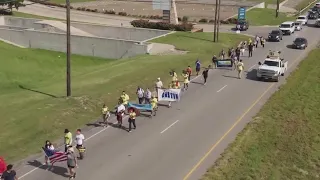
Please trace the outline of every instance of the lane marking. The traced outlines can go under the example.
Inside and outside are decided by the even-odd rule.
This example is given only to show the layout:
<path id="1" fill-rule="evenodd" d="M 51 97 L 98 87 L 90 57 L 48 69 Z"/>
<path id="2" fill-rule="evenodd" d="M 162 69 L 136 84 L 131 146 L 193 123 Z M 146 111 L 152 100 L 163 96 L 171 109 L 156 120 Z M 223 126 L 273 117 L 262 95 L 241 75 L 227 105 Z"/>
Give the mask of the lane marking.
<path id="1" fill-rule="evenodd" d="M 250 67 L 247 71 L 251 71 L 256 65 L 254 65 Z"/>
<path id="2" fill-rule="evenodd" d="M 176 121 L 169 126 L 167 128 L 160 132 L 161 134 L 168 130 L 170 128 L 178 122 L 180 121 L 178 120 Z"/>
<path id="3" fill-rule="evenodd" d="M 216 143 L 212 146 L 209 150 L 199 161 L 188 173 L 183 179 L 183 180 L 187 180 L 192 174 L 203 162 L 222 141 L 235 127 L 245 116 L 246 114 L 250 112 L 250 111 L 264 96 L 274 85 L 278 84 L 279 83 L 274 83 L 269 86 L 256 101 L 249 107 L 231 127 Z M 299 61 L 299 59 L 300 59 L 305 56 L 306 52 L 305 50 L 304 52 L 299 55 L 293 62 L 292 60 L 292 64 L 289 65 L 287 71 L 293 67 L 293 65 Z M 308 54 L 318 42 L 316 41 L 309 47 L 308 48 L 310 49 L 307 54 Z"/>
<path id="4" fill-rule="evenodd" d="M 227 88 L 227 85 L 224 86 L 220 89 L 216 92 L 218 92 L 222 91 L 226 86 Z"/>

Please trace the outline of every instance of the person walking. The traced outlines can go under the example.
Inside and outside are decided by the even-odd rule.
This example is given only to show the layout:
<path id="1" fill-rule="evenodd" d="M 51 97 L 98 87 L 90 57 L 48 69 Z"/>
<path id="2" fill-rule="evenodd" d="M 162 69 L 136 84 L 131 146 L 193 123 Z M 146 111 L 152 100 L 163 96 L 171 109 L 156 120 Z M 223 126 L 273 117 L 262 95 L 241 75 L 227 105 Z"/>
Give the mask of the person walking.
<path id="1" fill-rule="evenodd" d="M 65 134 L 64 138 L 65 152 L 67 152 L 68 148 L 68 147 L 72 145 L 72 133 L 67 129 L 66 128 L 64 132 Z"/>
<path id="2" fill-rule="evenodd" d="M 200 71 L 201 65 L 200 61 L 198 58 L 195 64 L 196 66 L 196 73 L 198 77 Z"/>
<path id="3" fill-rule="evenodd" d="M 54 151 L 54 147 L 50 141 L 48 139 L 45 143 L 44 149 L 45 148 L 47 150 Z M 49 159 L 47 155 L 45 155 L 45 163 L 43 164 L 48 165 L 48 163 Z"/>
<path id="4" fill-rule="evenodd" d="M 192 70 L 190 66 L 188 66 L 188 68 L 186 70 L 188 74 L 188 80 L 190 81 L 192 73 Z"/>
<path id="5" fill-rule="evenodd" d="M 260 39 L 261 45 L 264 49 L 265 45 L 265 39 L 261 36 Z"/>
<path id="6" fill-rule="evenodd" d="M 126 108 L 123 104 L 120 103 L 118 107 L 117 106 L 116 114 L 119 128 L 123 127 L 122 126 L 122 121 Z"/>
<path id="7" fill-rule="evenodd" d="M 77 160 L 76 156 L 74 152 L 74 150 L 72 146 L 69 146 L 67 152 L 67 164 L 69 171 L 70 175 L 69 179 L 74 179 L 76 177 L 76 173 L 75 169 L 78 165 L 77 164 Z"/>
<path id="8" fill-rule="evenodd" d="M 83 143 L 85 138 L 83 134 L 81 133 L 81 129 L 77 129 L 76 134 L 76 139 L 75 137 L 76 145 L 77 150 L 78 148 L 80 159 L 84 157 L 81 157 L 80 152 L 81 148 L 85 148 L 83 147 Z"/>
<path id="9" fill-rule="evenodd" d="M 253 49 L 254 47 L 252 43 L 251 43 L 248 45 L 249 57 L 252 57 L 253 55 Z"/>
<path id="10" fill-rule="evenodd" d="M 239 59 L 241 55 L 245 54 L 241 52 L 244 52 L 244 48 L 242 45 L 241 47 L 237 47 L 235 51 L 236 57 Z"/>
<path id="11" fill-rule="evenodd" d="M 242 73 L 244 68 L 244 64 L 243 64 L 242 60 L 239 60 L 239 62 L 237 64 L 238 75 L 238 79 L 241 79 L 242 77 Z"/>
<path id="12" fill-rule="evenodd" d="M 188 90 L 189 81 L 188 78 L 188 73 L 187 72 L 183 72 L 184 84 L 183 90 L 184 88 L 184 90 Z"/>
<path id="13" fill-rule="evenodd" d="M 13 170 L 13 166 L 14 165 L 11 164 L 7 165 L 6 170 L 6 171 L 3 172 L 2 176 L 0 176 L 1 178 L 1 180 L 18 180 L 18 178 L 15 171 Z"/>
<path id="14" fill-rule="evenodd" d="M 139 104 L 143 104 L 144 98 L 144 90 L 140 87 L 138 86 L 136 94 L 137 94 L 138 98 Z"/>
<path id="15" fill-rule="evenodd" d="M 136 125 L 135 121 L 136 117 L 136 113 L 134 111 L 132 107 L 129 111 L 129 117 L 128 121 L 129 125 L 129 128 L 128 132 L 132 132 L 131 129 L 132 131 L 132 126 L 133 124 L 133 128 L 136 129 Z"/>
<path id="16" fill-rule="evenodd" d="M 172 81 L 174 81 L 178 80 L 178 77 L 176 72 L 174 71 L 176 70 L 172 70 L 172 72 L 170 73 L 172 77 Z"/>
<path id="17" fill-rule="evenodd" d="M 152 118 L 152 114 L 154 116 L 156 116 L 156 114 L 158 107 L 158 101 L 156 97 L 152 96 L 151 103 L 152 108 L 151 115 Z"/>
<path id="18" fill-rule="evenodd" d="M 160 76 L 157 80 L 157 83 L 156 81 L 155 87 L 157 95 L 158 97 L 158 90 L 163 88 L 163 84 L 160 78 Z"/>
<path id="19" fill-rule="evenodd" d="M 257 49 L 259 42 L 260 38 L 258 37 L 260 36 L 256 35 L 255 40 L 255 46 Z"/>
<path id="20" fill-rule="evenodd" d="M 103 103 L 102 111 L 102 115 L 104 127 L 107 127 L 108 125 L 108 120 L 110 117 L 110 113 L 108 107 L 104 104 Z"/>
<path id="21" fill-rule="evenodd" d="M 212 65 L 216 70 L 217 66 L 217 59 L 216 55 L 213 55 L 212 60 Z"/>
<path id="22" fill-rule="evenodd" d="M 130 99 L 129 95 L 125 93 L 127 92 L 123 91 L 121 96 L 120 97 L 121 100 L 123 105 L 126 106 L 127 106 L 128 103 Z"/>
<path id="23" fill-rule="evenodd" d="M 202 75 L 204 79 L 204 83 L 202 84 L 206 85 L 207 80 L 208 76 L 208 72 L 209 70 L 207 67 L 202 73 Z"/>
<path id="24" fill-rule="evenodd" d="M 150 94 L 152 94 L 150 90 L 148 89 L 150 88 L 147 88 L 144 94 L 145 105 L 146 104 L 150 104 L 151 97 L 152 95 Z"/>
<path id="25" fill-rule="evenodd" d="M 225 53 L 224 49 L 222 49 L 219 55 L 222 60 L 225 59 Z"/>

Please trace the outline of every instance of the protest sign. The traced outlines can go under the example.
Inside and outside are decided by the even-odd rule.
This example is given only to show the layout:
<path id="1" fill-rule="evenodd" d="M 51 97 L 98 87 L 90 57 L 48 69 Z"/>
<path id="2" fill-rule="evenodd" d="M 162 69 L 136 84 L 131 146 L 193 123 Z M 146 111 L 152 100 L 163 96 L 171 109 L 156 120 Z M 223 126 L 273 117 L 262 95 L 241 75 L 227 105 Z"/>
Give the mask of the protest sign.
<path id="1" fill-rule="evenodd" d="M 171 101 L 171 102 L 175 101 L 179 101 L 180 99 L 180 97 L 181 89 L 159 89 L 158 92 L 158 101 Z"/>

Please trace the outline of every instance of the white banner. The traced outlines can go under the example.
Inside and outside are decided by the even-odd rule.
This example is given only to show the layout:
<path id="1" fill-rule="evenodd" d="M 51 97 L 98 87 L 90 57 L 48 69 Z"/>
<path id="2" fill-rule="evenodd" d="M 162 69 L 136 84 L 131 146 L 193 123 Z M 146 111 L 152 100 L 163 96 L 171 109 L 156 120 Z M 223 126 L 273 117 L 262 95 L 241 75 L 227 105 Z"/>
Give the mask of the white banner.
<path id="1" fill-rule="evenodd" d="M 181 89 L 158 89 L 158 101 L 179 101 L 180 99 L 180 97 Z"/>

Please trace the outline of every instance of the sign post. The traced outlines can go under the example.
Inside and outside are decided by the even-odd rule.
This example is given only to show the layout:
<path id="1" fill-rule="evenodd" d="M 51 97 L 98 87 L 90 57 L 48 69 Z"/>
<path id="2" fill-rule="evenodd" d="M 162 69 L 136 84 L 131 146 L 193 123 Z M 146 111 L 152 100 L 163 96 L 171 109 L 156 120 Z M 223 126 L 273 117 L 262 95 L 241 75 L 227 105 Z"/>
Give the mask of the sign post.
<path id="1" fill-rule="evenodd" d="M 242 7 L 238 8 L 238 21 L 241 20 L 245 20 L 246 18 L 246 8 L 245 7 Z"/>

